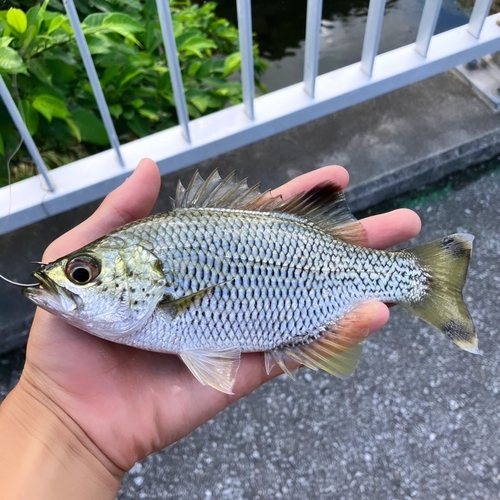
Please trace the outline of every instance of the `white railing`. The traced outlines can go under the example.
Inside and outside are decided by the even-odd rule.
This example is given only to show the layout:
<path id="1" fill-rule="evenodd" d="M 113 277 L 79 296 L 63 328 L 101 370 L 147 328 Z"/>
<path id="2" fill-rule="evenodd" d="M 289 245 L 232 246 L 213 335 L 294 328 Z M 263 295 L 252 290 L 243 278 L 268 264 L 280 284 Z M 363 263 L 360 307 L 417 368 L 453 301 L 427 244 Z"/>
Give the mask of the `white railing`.
<path id="1" fill-rule="evenodd" d="M 477 0 L 467 25 L 434 35 L 437 18 L 441 7 L 441 0 L 426 0 L 415 43 L 378 55 L 378 48 L 386 0 L 371 0 L 369 9 L 361 62 L 318 76 L 319 44 L 322 0 L 308 0 L 304 76 L 304 82 L 255 98 L 254 90 L 251 13 L 250 0 L 237 0 L 238 18 L 242 67 L 243 103 L 198 119 L 189 121 L 177 55 L 168 0 L 156 0 L 180 125 L 123 145 L 119 143 L 79 21 L 73 0 L 64 0 L 65 5 L 112 147 L 108 150 L 48 172 L 38 151 L 4 83 L 0 77 L 0 93 L 38 168 L 40 175 L 14 184 L 9 188 L 0 188 L 0 232 L 3 233 L 104 196 L 130 174 L 142 157 L 147 156 L 158 162 L 163 175 L 334 112 L 431 76 L 491 53 L 500 50 L 500 28 L 497 24 L 498 16 L 487 16 L 493 0 Z"/>

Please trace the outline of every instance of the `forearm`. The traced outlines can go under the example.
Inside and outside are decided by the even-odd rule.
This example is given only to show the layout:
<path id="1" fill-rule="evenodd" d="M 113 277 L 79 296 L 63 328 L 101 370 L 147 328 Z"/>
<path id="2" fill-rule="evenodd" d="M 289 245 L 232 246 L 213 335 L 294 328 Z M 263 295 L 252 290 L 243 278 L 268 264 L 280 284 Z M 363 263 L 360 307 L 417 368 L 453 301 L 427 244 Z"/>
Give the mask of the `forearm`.
<path id="1" fill-rule="evenodd" d="M 119 476 L 112 474 L 109 470 L 84 441 L 83 437 L 57 414 L 49 409 L 44 403 L 16 387 L 0 407 L 0 498 L 11 500 L 26 499 L 49 500 L 76 500 L 85 499 L 106 500 L 115 498 L 120 484 Z"/>

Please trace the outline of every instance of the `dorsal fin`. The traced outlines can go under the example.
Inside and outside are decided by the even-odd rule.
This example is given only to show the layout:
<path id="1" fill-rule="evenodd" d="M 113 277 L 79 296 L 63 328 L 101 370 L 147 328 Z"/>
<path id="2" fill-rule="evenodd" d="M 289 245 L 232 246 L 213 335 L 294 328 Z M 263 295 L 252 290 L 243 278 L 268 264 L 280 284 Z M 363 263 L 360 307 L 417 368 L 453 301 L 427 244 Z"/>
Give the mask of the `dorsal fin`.
<path id="1" fill-rule="evenodd" d="M 239 181 L 234 180 L 235 171 L 222 180 L 217 170 L 214 170 L 205 181 L 197 170 L 186 189 L 181 182 L 178 183 L 175 199 L 172 200 L 173 209 L 184 208 L 224 208 L 243 209 L 254 199 L 262 196 L 259 190 L 258 184 L 250 188 L 248 187 L 246 179 Z"/>
<path id="2" fill-rule="evenodd" d="M 343 190 L 333 182 L 326 181 L 312 188 L 285 201 L 280 198 L 272 198 L 265 201 L 259 206 L 258 210 L 293 214 L 308 220 L 318 227 L 338 238 L 348 243 L 365 246 L 367 242 L 366 234 L 362 225 L 354 216 L 348 207 Z"/>
<path id="3" fill-rule="evenodd" d="M 186 189 L 179 181 L 175 198 L 172 202 L 173 209 L 200 208 L 218 208 L 253 211 L 282 213 L 291 214 L 306 220 L 325 231 L 346 242 L 361 245 L 366 245 L 366 235 L 362 226 L 356 219 L 348 208 L 344 193 L 340 187 L 334 183 L 329 181 L 319 184 L 308 191 L 297 195 L 287 200 L 277 197 L 272 197 L 269 190 L 261 194 L 257 184 L 249 189 L 246 179 L 239 181 L 234 180 L 234 171 L 223 180 L 216 170 L 204 181 L 197 171 Z"/>

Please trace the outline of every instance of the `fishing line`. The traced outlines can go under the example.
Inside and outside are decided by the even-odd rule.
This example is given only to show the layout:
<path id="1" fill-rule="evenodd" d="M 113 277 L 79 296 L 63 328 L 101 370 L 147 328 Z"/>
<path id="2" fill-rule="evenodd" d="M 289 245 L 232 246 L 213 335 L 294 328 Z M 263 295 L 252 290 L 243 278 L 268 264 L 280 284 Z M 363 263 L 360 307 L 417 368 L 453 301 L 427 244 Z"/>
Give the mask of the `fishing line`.
<path id="1" fill-rule="evenodd" d="M 11 164 L 12 160 L 19 151 L 23 143 L 22 135 L 20 137 L 19 142 L 8 157 L 6 162 L 7 178 L 7 183 L 9 191 L 8 200 L 8 211 L 7 216 L 3 223 L 2 232 L 7 224 L 11 214 L 12 206 L 12 185 Z M 12 77 L 12 84 L 13 92 L 17 100 L 18 104 L 18 108 L 23 119 L 26 122 L 24 111 L 20 102 L 20 98 L 18 90 L 17 81 L 17 75 L 13 74 Z"/>
<path id="2" fill-rule="evenodd" d="M 17 154 L 23 143 L 22 136 L 17 145 L 12 152 L 8 158 L 6 163 L 7 177 L 8 188 L 9 192 L 8 199 L 8 211 L 6 219 L 4 219 L 3 224 L 2 233 L 5 228 L 6 224 L 7 224 L 11 214 L 12 204 L 12 180 L 10 164 L 16 154 Z"/>
<path id="3" fill-rule="evenodd" d="M 0 274 L 0 279 L 1 279 L 10 284 L 21 287 L 28 287 L 39 286 L 40 284 L 41 283 L 37 283 L 25 284 L 16 282 L 9 279 Z"/>

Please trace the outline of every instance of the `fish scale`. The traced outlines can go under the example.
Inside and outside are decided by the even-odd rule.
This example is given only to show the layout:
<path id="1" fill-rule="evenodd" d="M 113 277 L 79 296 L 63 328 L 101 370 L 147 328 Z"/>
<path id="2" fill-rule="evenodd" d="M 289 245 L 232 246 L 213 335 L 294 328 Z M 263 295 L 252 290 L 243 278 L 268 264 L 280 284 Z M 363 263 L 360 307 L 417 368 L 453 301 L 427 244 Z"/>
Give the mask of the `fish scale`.
<path id="1" fill-rule="evenodd" d="M 342 191 L 332 183 L 325 183 L 286 201 L 274 198 L 230 177 L 223 179 L 214 173 L 205 180 L 196 174 L 186 190 L 179 184 L 171 212 L 155 215 L 127 225 L 55 262 L 41 267 L 33 275 L 40 283 L 40 287 L 28 287 L 23 292 L 29 299 L 72 324 L 102 338 L 138 348 L 179 355 L 199 381 L 224 392 L 231 393 L 242 352 L 264 352 L 268 371 L 273 360 L 292 377 L 291 362 L 326 371 L 340 377 L 348 376 L 357 365 L 361 351 L 360 343 L 367 334 L 371 300 L 398 303 L 442 331 L 460 347 L 473 352 L 477 351 L 477 339 L 471 319 L 461 298 L 474 237 L 464 234 L 457 234 L 413 249 L 391 252 L 367 249 L 363 227 L 348 210 Z"/>
<path id="2" fill-rule="evenodd" d="M 214 287 L 214 297 L 204 297 L 178 319 L 167 334 L 176 341 L 172 344 L 165 336 L 160 343 L 170 351 L 205 348 L 225 348 L 233 346 L 234 338 L 240 338 L 239 347 L 243 351 L 269 350 L 292 344 L 300 331 L 307 328 L 309 338 L 320 338 L 326 324 L 334 323 L 359 302 L 371 299 L 381 299 L 391 303 L 408 298 L 420 282 L 420 293 L 424 293 L 426 279 L 423 271 L 412 280 L 404 279 L 404 270 L 415 264 L 407 256 L 366 250 L 334 240 L 327 234 L 318 231 L 311 237 L 312 228 L 301 220 L 298 225 L 293 218 L 282 220 L 280 214 L 243 212 L 234 221 L 234 214 L 224 209 L 179 210 L 169 215 L 174 219 L 171 223 L 163 218 L 151 219 L 144 228 L 141 237 L 148 248 L 160 248 L 156 252 L 160 260 L 173 268 L 164 270 L 175 276 L 189 276 L 171 284 L 175 296 L 189 296 L 203 289 Z M 240 312 L 251 310 L 250 303 L 254 297 L 247 284 L 262 277 L 257 300 L 270 301 L 265 317 Z M 380 286 L 380 280 L 368 278 L 371 272 L 381 274 L 393 267 L 399 270 L 397 293 L 392 293 Z M 200 317 L 200 310 L 210 310 L 214 307 L 213 300 L 223 300 L 229 313 L 219 318 L 210 317 L 211 329 L 204 328 L 209 322 Z M 199 258 L 212 244 L 219 251 L 210 258 L 222 263 L 222 268 L 215 265 L 207 267 L 206 256 Z M 300 311 L 306 299 L 317 306 L 300 314 L 301 321 L 296 323 L 294 311 Z M 293 252 L 299 261 L 292 265 L 290 236 L 295 233 Z M 355 293 L 343 293 L 347 282 L 351 282 Z M 231 324 L 231 336 L 221 328 L 221 324 Z M 246 255 L 253 255 L 255 260 L 251 263 Z M 132 224 L 126 232 L 136 232 Z M 136 338 L 132 345 L 140 345 Z M 160 335 L 157 330 L 149 335 Z M 198 332 L 196 336 L 191 335 L 194 329 Z M 165 227 L 174 228 L 166 232 Z M 200 228 L 193 232 L 192 227 Z"/>

